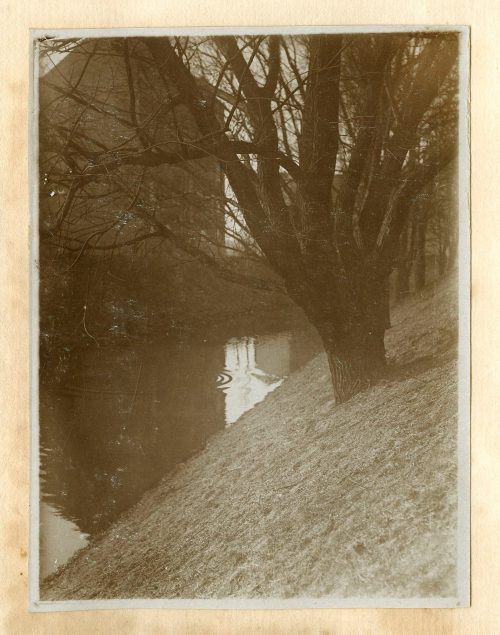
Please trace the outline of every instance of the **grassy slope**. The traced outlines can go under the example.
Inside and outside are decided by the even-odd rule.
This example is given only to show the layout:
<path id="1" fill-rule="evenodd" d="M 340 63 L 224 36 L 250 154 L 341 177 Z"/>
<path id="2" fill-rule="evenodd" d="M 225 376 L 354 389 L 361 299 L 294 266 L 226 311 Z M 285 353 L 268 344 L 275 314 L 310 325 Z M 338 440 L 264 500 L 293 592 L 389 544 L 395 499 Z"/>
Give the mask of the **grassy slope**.
<path id="1" fill-rule="evenodd" d="M 42 599 L 127 597 L 190 597 L 391 596 L 451 596 L 455 595 L 456 449 L 456 321 L 455 284 L 445 285 L 417 302 L 408 302 L 396 310 L 387 340 L 392 370 L 387 379 L 335 408 L 324 354 L 316 357 L 228 431 L 215 436 L 205 451 L 177 468 L 173 475 L 148 494 L 113 526 L 42 586 Z"/>

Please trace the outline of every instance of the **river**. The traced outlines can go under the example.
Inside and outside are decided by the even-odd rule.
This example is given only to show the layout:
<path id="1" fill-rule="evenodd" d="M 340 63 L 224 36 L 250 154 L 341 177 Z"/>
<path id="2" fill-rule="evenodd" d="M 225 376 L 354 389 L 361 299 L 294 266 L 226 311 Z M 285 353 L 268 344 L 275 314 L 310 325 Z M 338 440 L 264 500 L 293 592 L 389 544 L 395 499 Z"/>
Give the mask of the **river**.
<path id="1" fill-rule="evenodd" d="M 241 416 L 279 386 L 290 373 L 304 365 L 321 347 L 318 338 L 311 329 L 305 329 L 233 338 L 218 342 L 181 340 L 152 344 L 125 344 L 73 350 L 65 372 L 58 384 L 40 388 L 41 495 L 40 520 L 40 574 L 42 579 L 63 564 L 93 536 L 104 530 L 122 513 L 134 505 L 145 492 L 153 487 L 179 463 L 202 450 L 211 435 L 237 423 Z"/>

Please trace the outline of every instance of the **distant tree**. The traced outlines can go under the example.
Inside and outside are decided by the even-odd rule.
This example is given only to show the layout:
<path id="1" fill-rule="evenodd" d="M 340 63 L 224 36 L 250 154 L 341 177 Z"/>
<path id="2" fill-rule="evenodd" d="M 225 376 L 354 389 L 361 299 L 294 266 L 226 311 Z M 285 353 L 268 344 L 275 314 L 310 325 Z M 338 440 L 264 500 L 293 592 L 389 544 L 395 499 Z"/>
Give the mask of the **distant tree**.
<path id="1" fill-rule="evenodd" d="M 423 288 L 427 283 L 445 274 L 455 261 L 458 244 L 456 170 L 456 165 L 452 162 L 429 183 L 425 186 L 413 202 L 406 225 L 400 236 L 397 264 L 396 296 L 399 300 Z"/>
<path id="2" fill-rule="evenodd" d="M 216 37 L 158 37 L 72 42 L 73 54 L 81 56 L 77 73 L 62 83 L 48 82 L 54 95 L 41 112 L 41 176 L 50 192 L 61 192 L 46 215 L 42 238 L 81 254 L 84 250 L 115 248 L 145 241 L 161 240 L 216 270 L 228 280 L 263 289 L 282 289 L 301 307 L 322 338 L 329 362 L 336 402 L 345 401 L 385 370 L 384 334 L 389 325 L 389 275 L 396 265 L 415 200 L 455 157 L 457 148 L 457 33 L 394 33 L 390 34 Z M 221 238 L 196 239 L 196 225 L 191 218 L 188 233 L 169 216 L 166 201 L 176 194 L 170 185 L 162 191 L 158 167 L 188 169 L 208 159 L 217 161 L 227 180 L 219 195 L 223 200 L 232 236 L 231 248 L 267 262 L 278 277 L 266 279 L 241 272 L 220 253 Z M 85 76 L 101 56 L 120 64 L 121 74 L 111 73 L 104 84 L 85 82 Z M 198 207 L 200 214 L 208 213 L 204 187 L 200 182 Z M 40 50 L 50 59 L 53 44 L 44 44 Z"/>

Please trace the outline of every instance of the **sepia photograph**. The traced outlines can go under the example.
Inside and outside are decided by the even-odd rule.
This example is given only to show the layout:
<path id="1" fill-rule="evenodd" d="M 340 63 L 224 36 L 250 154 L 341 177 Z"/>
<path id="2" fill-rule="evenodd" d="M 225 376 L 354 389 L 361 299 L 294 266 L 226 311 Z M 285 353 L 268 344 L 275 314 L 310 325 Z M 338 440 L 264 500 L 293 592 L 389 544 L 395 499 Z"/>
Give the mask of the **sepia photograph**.
<path id="1" fill-rule="evenodd" d="M 129 607 L 270 608 L 305 607 L 469 607 L 469 259 L 469 29 L 461 26 L 409 27 L 340 27 L 57 30 L 31 32 L 30 178 L 31 198 L 31 458 L 30 607 L 34 611 Z"/>

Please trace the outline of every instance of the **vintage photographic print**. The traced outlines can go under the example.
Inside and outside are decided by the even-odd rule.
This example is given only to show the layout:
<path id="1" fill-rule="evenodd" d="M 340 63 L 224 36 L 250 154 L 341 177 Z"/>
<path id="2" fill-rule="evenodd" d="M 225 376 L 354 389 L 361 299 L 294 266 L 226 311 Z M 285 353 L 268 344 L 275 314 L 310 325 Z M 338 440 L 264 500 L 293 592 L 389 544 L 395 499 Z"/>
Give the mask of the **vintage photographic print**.
<path id="1" fill-rule="evenodd" d="M 32 33 L 31 184 L 32 198 L 31 609 L 42 610 L 131 606 L 200 607 L 452 607 L 469 605 L 469 265 L 468 28 L 418 27 L 74 30 Z"/>

